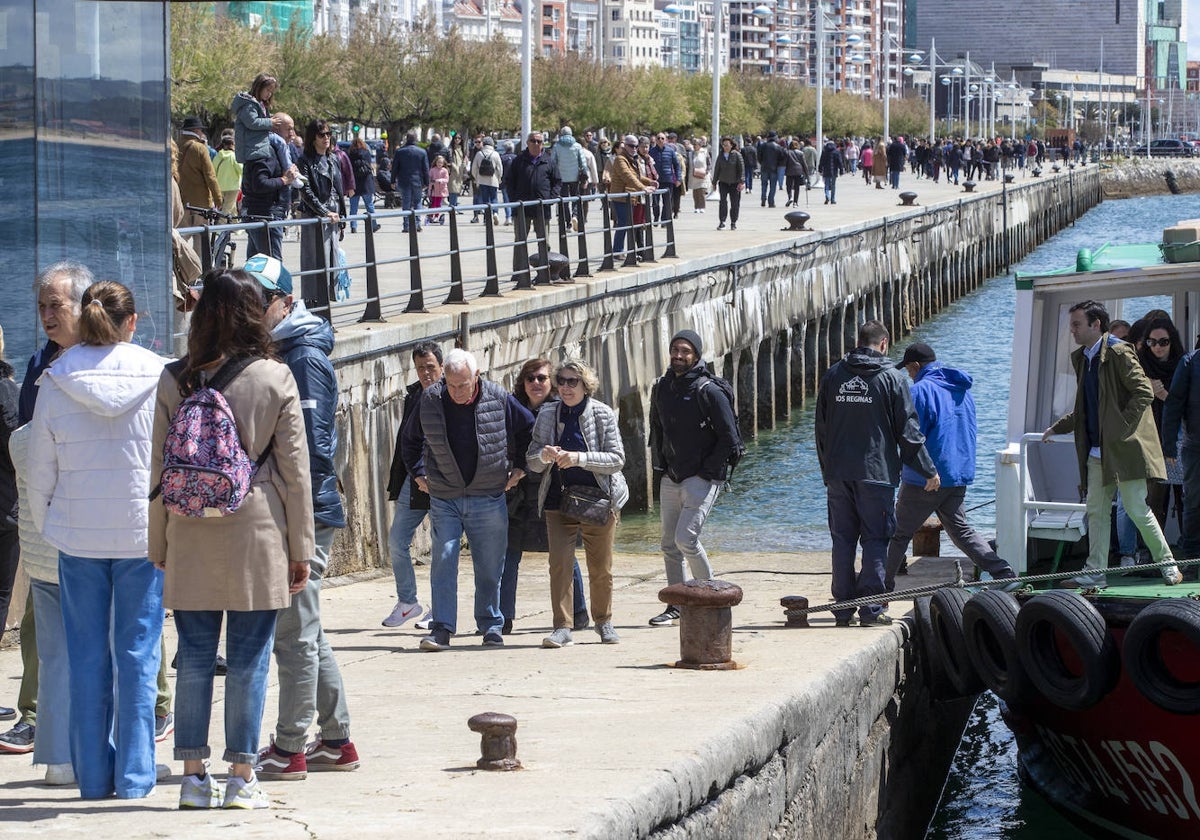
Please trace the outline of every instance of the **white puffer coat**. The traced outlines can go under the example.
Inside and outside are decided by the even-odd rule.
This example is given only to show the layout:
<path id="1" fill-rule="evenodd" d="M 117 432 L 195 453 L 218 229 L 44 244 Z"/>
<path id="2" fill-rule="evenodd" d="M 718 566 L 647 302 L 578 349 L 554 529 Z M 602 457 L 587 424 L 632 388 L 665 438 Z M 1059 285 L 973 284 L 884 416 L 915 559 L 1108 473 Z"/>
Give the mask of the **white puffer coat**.
<path id="1" fill-rule="evenodd" d="M 9 444 L 10 455 L 15 471 L 19 502 L 18 526 L 21 565 L 30 578 L 45 583 L 58 585 L 58 550 L 46 542 L 32 522 L 26 479 L 29 466 L 29 444 L 31 425 L 27 423 L 11 433 Z"/>
<path id="2" fill-rule="evenodd" d="M 137 345 L 123 343 L 106 346 L 77 345 L 64 352 L 43 375 L 30 432 L 28 490 L 32 520 L 49 543 L 69 555 L 96 558 L 130 558 L 147 556 L 148 496 L 156 389 L 166 360 Z"/>

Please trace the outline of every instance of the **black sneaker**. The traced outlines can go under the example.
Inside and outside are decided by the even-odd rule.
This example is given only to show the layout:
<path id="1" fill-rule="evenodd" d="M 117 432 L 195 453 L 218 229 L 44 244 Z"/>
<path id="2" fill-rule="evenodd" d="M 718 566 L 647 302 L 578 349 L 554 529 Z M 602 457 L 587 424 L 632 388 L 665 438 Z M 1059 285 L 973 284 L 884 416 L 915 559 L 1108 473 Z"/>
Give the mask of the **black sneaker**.
<path id="1" fill-rule="evenodd" d="M 881 612 L 870 618 L 860 619 L 859 626 L 884 626 L 893 624 L 893 619 L 885 612 Z"/>
<path id="2" fill-rule="evenodd" d="M 0 706 L 0 720 L 6 721 L 15 719 L 17 715 L 16 708 Z"/>
<path id="3" fill-rule="evenodd" d="M 35 731 L 35 725 L 22 722 L 0 735 L 0 751 L 21 754 L 30 752 L 34 749 Z"/>
<path id="4" fill-rule="evenodd" d="M 680 616 L 679 608 L 669 605 L 665 611 L 649 620 L 650 626 L 667 626 L 674 625 Z"/>
<path id="5" fill-rule="evenodd" d="M 504 646 L 504 640 L 502 634 L 496 630 L 490 630 L 483 634 L 483 645 L 491 647 L 500 647 Z"/>
<path id="6" fill-rule="evenodd" d="M 447 629 L 439 627 L 431 630 L 430 634 L 422 639 L 419 644 L 420 649 L 426 651 L 435 652 L 448 650 L 450 646 L 450 634 Z"/>

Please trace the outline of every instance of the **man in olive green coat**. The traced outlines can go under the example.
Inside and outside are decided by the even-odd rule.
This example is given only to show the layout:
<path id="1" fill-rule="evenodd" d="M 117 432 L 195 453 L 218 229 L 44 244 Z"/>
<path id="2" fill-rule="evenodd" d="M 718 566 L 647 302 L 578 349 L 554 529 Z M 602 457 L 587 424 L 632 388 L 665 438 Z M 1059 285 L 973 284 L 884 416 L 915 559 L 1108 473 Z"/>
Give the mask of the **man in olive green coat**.
<path id="1" fill-rule="evenodd" d="M 1105 586 L 1110 544 L 1111 507 L 1116 493 L 1119 489 L 1127 512 L 1138 529 L 1155 562 L 1170 563 L 1160 569 L 1167 584 L 1177 584 L 1183 579 L 1157 521 L 1146 503 L 1146 480 L 1164 480 L 1165 465 L 1151 409 L 1154 394 L 1132 346 L 1108 334 L 1109 316 L 1102 304 L 1089 300 L 1074 305 L 1069 312 L 1069 329 L 1079 348 L 1070 355 L 1078 382 L 1074 411 L 1063 416 L 1044 432 L 1043 441 L 1058 433 L 1074 432 L 1082 483 L 1086 497 L 1090 551 L 1085 567 L 1077 577 L 1060 582 L 1059 586 Z"/>

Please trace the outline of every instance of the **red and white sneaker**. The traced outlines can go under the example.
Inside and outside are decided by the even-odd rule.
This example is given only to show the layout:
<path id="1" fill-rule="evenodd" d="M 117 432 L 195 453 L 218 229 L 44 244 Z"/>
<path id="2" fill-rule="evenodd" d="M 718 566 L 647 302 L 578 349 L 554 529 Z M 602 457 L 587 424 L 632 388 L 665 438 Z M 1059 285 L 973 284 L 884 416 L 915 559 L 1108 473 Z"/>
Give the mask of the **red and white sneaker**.
<path id="1" fill-rule="evenodd" d="M 359 756 L 353 743 L 349 742 L 342 746 L 329 746 L 322 740 L 318 739 L 307 746 L 306 753 L 308 768 L 315 772 L 320 771 L 353 771 L 360 766 Z"/>
<path id="2" fill-rule="evenodd" d="M 292 781 L 306 779 L 308 767 L 305 751 L 289 756 L 282 755 L 272 746 L 259 752 L 258 761 L 255 771 L 258 778 L 270 781 Z"/>

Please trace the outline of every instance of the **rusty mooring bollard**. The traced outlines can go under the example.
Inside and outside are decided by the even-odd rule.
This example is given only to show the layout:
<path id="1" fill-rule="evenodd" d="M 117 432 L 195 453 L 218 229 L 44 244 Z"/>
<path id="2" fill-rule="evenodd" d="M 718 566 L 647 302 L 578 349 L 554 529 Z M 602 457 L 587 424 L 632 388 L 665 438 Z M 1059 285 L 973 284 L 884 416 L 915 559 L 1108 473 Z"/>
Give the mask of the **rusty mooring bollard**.
<path id="1" fill-rule="evenodd" d="M 743 596 L 741 588 L 734 584 L 718 580 L 692 580 L 663 588 L 659 593 L 660 602 L 680 607 L 680 639 L 681 657 L 675 667 L 703 670 L 723 670 L 734 669 L 738 666 L 732 660 L 732 607 L 740 603 Z"/>
<path id="2" fill-rule="evenodd" d="M 931 516 L 926 521 L 913 535 L 912 548 L 914 556 L 923 557 L 933 557 L 940 556 L 940 534 L 943 529 L 941 523 L 935 516 Z"/>
<path id="3" fill-rule="evenodd" d="M 794 609 L 807 609 L 809 605 L 809 598 L 802 596 L 785 596 L 780 599 L 780 603 L 785 609 L 786 622 L 785 627 L 794 627 L 809 628 L 808 614 L 792 615 L 786 614 L 786 611 Z"/>
<path id="4" fill-rule="evenodd" d="M 506 714 L 491 712 L 476 714 L 467 721 L 470 730 L 481 733 L 481 756 L 476 765 L 481 769 L 495 771 L 507 771 L 521 769 L 521 764 L 516 755 L 517 746 L 515 736 L 517 722 L 515 718 Z"/>

